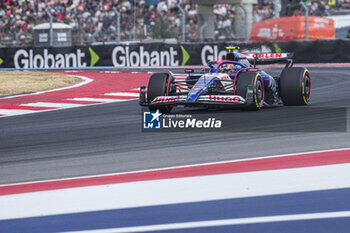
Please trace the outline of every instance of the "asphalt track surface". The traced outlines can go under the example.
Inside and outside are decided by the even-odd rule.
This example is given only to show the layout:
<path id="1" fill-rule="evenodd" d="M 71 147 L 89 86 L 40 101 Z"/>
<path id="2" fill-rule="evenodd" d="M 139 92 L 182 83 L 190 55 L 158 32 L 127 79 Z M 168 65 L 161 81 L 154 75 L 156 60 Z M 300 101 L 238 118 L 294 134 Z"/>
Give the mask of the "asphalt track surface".
<path id="1" fill-rule="evenodd" d="M 313 130 L 301 132 L 294 132 L 299 121 L 291 121 L 282 132 L 267 132 L 272 125 L 281 121 L 281 115 L 287 115 L 295 111 L 290 107 L 281 107 L 263 110 L 259 112 L 242 112 L 238 110 L 210 110 L 209 113 L 201 109 L 175 109 L 174 113 L 186 113 L 194 115 L 208 114 L 213 117 L 217 117 L 221 115 L 230 116 L 236 121 L 248 118 L 255 119 L 260 122 L 259 129 L 240 130 L 232 132 L 227 130 L 206 132 L 202 131 L 172 132 L 141 132 L 141 109 L 136 100 L 128 102 L 115 103 L 9 117 L 0 118 L 0 184 L 4 184 L 31 181 L 120 172 L 193 164 L 299 152 L 350 147 L 350 134 L 332 126 L 343 120 L 338 117 L 326 122 L 322 131 Z M 308 107 L 328 109 L 331 117 L 333 107 L 349 108 L 350 102 L 350 68 L 345 67 L 329 68 L 321 68 L 313 67 L 309 69 L 312 77 L 312 98 L 311 103 Z M 313 114 L 314 121 L 326 119 L 324 114 Z M 277 72 L 279 68 L 271 68 L 273 73 Z M 349 116 L 345 119 L 349 123 Z"/>

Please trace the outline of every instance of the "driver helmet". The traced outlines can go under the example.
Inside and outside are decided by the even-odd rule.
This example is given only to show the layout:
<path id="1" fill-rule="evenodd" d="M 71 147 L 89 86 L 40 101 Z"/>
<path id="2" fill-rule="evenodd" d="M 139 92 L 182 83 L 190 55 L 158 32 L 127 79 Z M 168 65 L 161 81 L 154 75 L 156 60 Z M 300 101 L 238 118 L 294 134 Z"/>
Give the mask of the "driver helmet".
<path id="1" fill-rule="evenodd" d="M 227 73 L 231 73 L 231 74 L 235 72 L 234 65 L 232 64 L 224 64 L 220 67 L 220 71 L 223 72 Z"/>

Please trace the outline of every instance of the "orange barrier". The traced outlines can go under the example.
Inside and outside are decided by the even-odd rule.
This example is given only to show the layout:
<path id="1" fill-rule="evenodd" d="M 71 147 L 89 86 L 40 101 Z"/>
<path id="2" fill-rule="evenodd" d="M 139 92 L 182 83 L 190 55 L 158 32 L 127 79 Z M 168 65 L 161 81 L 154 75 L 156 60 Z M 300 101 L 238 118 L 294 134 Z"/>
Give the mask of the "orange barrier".
<path id="1" fill-rule="evenodd" d="M 301 40 L 305 39 L 305 16 L 292 16 L 290 17 L 283 17 L 265 20 L 254 24 L 251 32 L 250 39 L 253 41 L 286 41 Z M 309 34 L 309 39 L 312 40 L 325 39 L 334 38 L 335 34 L 334 20 L 324 17 L 312 17 L 312 16 L 308 18 Z"/>

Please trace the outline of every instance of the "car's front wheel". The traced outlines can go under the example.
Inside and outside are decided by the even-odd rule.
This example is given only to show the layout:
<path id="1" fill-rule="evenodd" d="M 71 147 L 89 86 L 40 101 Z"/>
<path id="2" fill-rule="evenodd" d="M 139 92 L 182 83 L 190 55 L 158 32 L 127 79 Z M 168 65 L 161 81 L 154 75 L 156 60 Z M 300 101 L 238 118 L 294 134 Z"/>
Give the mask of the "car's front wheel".
<path id="1" fill-rule="evenodd" d="M 238 95 L 246 99 L 247 95 L 248 94 L 252 94 L 252 102 L 246 105 L 244 109 L 249 110 L 259 110 L 262 108 L 264 101 L 265 95 L 264 90 L 264 86 L 263 81 L 259 73 L 255 72 L 243 72 L 238 75 L 236 82 L 235 90 L 235 93 Z M 252 87 L 250 90 L 249 86 Z M 252 92 L 253 93 L 248 93 L 248 92 Z"/>
<path id="2" fill-rule="evenodd" d="M 168 95 L 170 90 L 170 86 L 173 81 L 173 77 L 168 73 L 154 73 L 150 78 L 148 83 L 147 92 L 147 98 L 149 102 L 149 103 L 157 97 L 160 96 L 166 96 Z M 164 106 L 151 106 L 148 108 L 152 111 L 155 111 L 159 109 L 160 112 L 164 113 L 168 113 L 172 110 L 172 106 L 171 105 L 168 105 Z"/>

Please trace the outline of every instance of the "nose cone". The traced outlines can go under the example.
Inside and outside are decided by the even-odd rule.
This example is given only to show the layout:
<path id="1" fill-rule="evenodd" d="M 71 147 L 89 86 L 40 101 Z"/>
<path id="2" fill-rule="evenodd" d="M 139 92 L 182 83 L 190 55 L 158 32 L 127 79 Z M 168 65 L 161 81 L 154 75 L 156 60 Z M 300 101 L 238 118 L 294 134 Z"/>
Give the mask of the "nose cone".
<path id="1" fill-rule="evenodd" d="M 189 92 L 187 97 L 187 101 L 190 102 L 195 102 L 202 93 L 212 84 L 214 80 L 217 80 L 217 76 L 216 78 L 215 75 L 211 75 L 205 74 L 207 75 L 203 75 L 196 83 Z"/>

